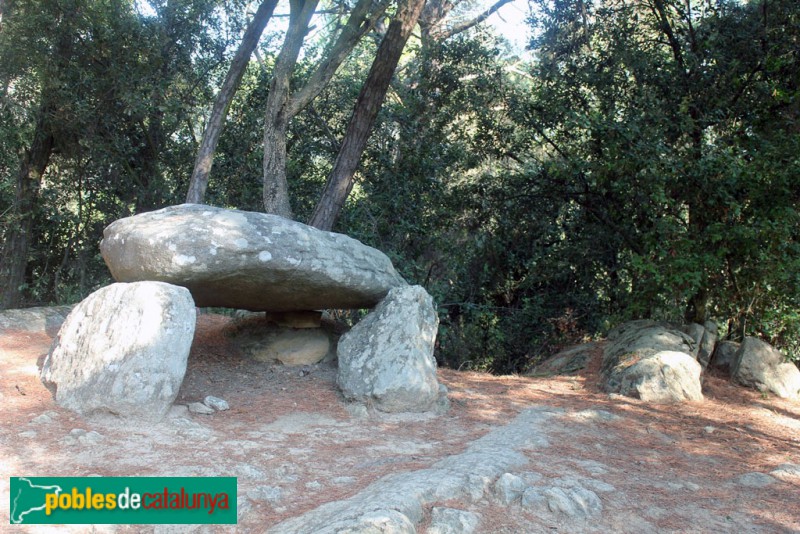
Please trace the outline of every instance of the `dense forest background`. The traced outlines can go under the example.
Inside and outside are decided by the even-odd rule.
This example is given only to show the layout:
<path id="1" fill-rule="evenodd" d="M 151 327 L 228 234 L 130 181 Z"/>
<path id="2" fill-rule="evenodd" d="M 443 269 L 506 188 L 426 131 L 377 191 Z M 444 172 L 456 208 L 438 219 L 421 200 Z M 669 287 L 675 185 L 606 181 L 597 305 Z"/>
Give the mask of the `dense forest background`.
<path id="1" fill-rule="evenodd" d="M 487 9 L 502 7 L 455 0 L 360 2 L 338 0 L 249 3 L 243 0 L 0 0 L 0 303 L 4 308 L 76 302 L 111 281 L 97 247 L 104 227 L 117 218 L 184 202 L 213 105 L 254 14 L 275 10 L 245 68 L 232 101 L 219 108 L 225 116 L 203 202 L 219 206 L 264 212 L 278 153 L 278 175 L 288 187 L 287 208 L 296 220 L 311 221 L 341 163 L 368 86 L 379 75 L 388 40 L 411 28 L 370 134 L 345 189 L 350 193 L 333 227 L 387 253 L 407 280 L 425 286 L 438 302 L 441 322 L 437 353 L 440 364 L 499 372 L 519 371 L 567 343 L 598 335 L 622 320 L 646 317 L 679 321 L 716 320 L 730 339 L 757 334 L 797 360 L 800 351 L 800 4 L 795 0 L 529 0 L 529 50 L 517 51 L 482 21 Z M 361 8 L 356 25 L 347 18 Z"/>

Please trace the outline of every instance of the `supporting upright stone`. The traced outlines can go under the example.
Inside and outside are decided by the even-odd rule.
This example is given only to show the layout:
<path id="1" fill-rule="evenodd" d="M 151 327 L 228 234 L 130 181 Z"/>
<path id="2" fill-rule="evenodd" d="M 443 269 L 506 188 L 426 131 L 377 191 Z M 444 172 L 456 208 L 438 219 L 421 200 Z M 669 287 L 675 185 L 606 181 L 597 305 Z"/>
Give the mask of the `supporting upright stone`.
<path id="1" fill-rule="evenodd" d="M 431 296 L 421 286 L 408 286 L 391 290 L 385 299 L 350 331 L 340 339 L 337 352 L 339 362 L 338 383 L 346 398 L 373 405 L 376 409 L 387 412 L 420 412 L 432 409 L 438 399 L 440 390 L 436 374 L 436 364 L 433 353 L 438 324 L 438 319 Z"/>
<path id="2" fill-rule="evenodd" d="M 138 282 L 129 284 L 112 284 L 93 293 L 74 308 L 65 321 L 43 365 L 40 379 L 50 389 L 59 405 L 82 414 L 109 412 L 123 417 L 159 420 L 165 415 L 177 395 L 184 376 L 195 327 L 195 307 L 189 292 L 184 288 L 158 282 Z"/>

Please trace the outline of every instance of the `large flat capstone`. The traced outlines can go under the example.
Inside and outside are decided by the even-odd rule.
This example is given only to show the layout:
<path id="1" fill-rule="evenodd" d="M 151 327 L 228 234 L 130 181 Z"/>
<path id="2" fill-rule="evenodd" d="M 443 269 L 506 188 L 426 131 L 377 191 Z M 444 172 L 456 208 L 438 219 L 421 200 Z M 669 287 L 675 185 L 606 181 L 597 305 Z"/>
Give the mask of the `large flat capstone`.
<path id="1" fill-rule="evenodd" d="M 164 282 L 188 288 L 197 306 L 231 307 L 259 311 L 285 311 L 333 308 L 369 308 L 381 301 L 392 288 L 407 285 L 385 254 L 345 235 L 324 231 L 274 215 L 225 209 L 202 205 L 183 204 L 118 220 L 107 227 L 100 247 L 103 257 L 116 281 L 123 282 L 151 280 Z"/>

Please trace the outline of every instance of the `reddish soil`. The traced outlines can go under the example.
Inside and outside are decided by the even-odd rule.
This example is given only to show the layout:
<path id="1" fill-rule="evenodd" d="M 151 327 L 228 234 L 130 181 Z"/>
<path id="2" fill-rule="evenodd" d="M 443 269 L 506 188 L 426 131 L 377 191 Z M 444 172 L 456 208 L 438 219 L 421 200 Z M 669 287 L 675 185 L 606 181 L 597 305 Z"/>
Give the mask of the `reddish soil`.
<path id="1" fill-rule="evenodd" d="M 440 370 L 440 380 L 449 388 L 450 410 L 444 415 L 350 415 L 335 385 L 335 367 L 325 364 L 298 369 L 254 361 L 239 354 L 227 335 L 228 318 L 206 315 L 200 317 L 185 380 L 176 404 L 185 404 L 211 394 L 226 399 L 232 409 L 206 417 L 176 410 L 165 423 L 133 426 L 110 416 L 85 418 L 57 406 L 38 378 L 37 360 L 46 353 L 52 340 L 45 335 L 14 331 L 0 337 L 0 531 L 21 532 L 263 532 L 282 520 L 299 515 L 330 501 L 348 498 L 384 475 L 426 468 L 446 456 L 461 453 L 470 442 L 507 423 L 525 408 L 541 405 L 563 409 L 566 414 L 544 430 L 551 445 L 526 453 L 531 463 L 524 468 L 551 481 L 567 474 L 592 477 L 614 487 L 601 495 L 603 514 L 591 522 L 578 523 L 537 515 L 517 505 L 505 506 L 488 497 L 476 503 L 448 502 L 434 505 L 469 509 L 482 516 L 477 532 L 800 532 L 800 477 L 779 476 L 768 487 L 752 488 L 738 482 L 740 476 L 755 472 L 767 474 L 786 463 L 800 464 L 800 404 L 736 386 L 722 375 L 711 373 L 704 380 L 705 401 L 671 405 L 653 405 L 601 392 L 597 386 L 601 344 L 588 369 L 573 377 L 533 378 Z M 9 476 L 238 476 L 240 525 L 211 527 L 93 526 L 9 526 L 7 493 Z M 604 410 L 620 418 L 587 422 L 579 417 L 584 410 Z M 77 439 L 75 429 L 98 432 L 102 437 L 95 441 Z M 425 533 L 428 515 L 417 531 Z"/>

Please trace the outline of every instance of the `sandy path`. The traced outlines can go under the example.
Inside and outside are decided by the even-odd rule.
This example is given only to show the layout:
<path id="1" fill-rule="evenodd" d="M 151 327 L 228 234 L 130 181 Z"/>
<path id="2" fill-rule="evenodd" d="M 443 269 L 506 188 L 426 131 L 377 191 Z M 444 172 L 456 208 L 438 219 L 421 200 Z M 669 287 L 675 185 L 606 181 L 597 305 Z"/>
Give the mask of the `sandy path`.
<path id="1" fill-rule="evenodd" d="M 638 401 L 604 394 L 597 390 L 598 353 L 591 368 L 576 377 L 533 379 L 440 370 L 440 378 L 450 389 L 451 410 L 443 415 L 352 415 L 346 410 L 335 387 L 335 368 L 326 364 L 300 370 L 252 361 L 238 354 L 224 334 L 227 318 L 202 315 L 179 403 L 187 403 L 211 394 L 228 400 L 232 409 L 209 416 L 191 415 L 179 406 L 163 424 L 130 426 L 107 416 L 88 420 L 57 407 L 38 380 L 37 359 L 49 349 L 49 337 L 25 332 L 0 337 L 0 525 L 8 525 L 8 476 L 83 476 L 93 474 L 113 476 L 238 476 L 239 486 L 239 524 L 235 527 L 120 526 L 14 527 L 15 532 L 262 532 L 306 513 L 309 526 L 315 510 L 326 503 L 365 498 L 385 476 L 419 480 L 449 458 L 462 458 L 479 439 L 509 433 L 533 409 L 552 413 L 544 422 L 530 426 L 530 445 L 500 439 L 493 455 L 519 455 L 518 460 L 485 477 L 481 491 L 420 492 L 420 517 L 413 517 L 417 532 L 426 532 L 434 505 L 474 512 L 481 518 L 475 532 L 800 532 L 800 476 L 777 470 L 784 464 L 800 464 L 800 405 L 737 387 L 718 375 L 705 378 L 705 402 L 653 407 Z M 601 508 L 587 515 L 571 515 L 517 499 L 507 504 L 497 497 L 495 486 L 501 470 L 522 478 L 533 496 L 582 488 L 596 495 Z M 770 479 L 749 475 L 776 473 Z"/>

